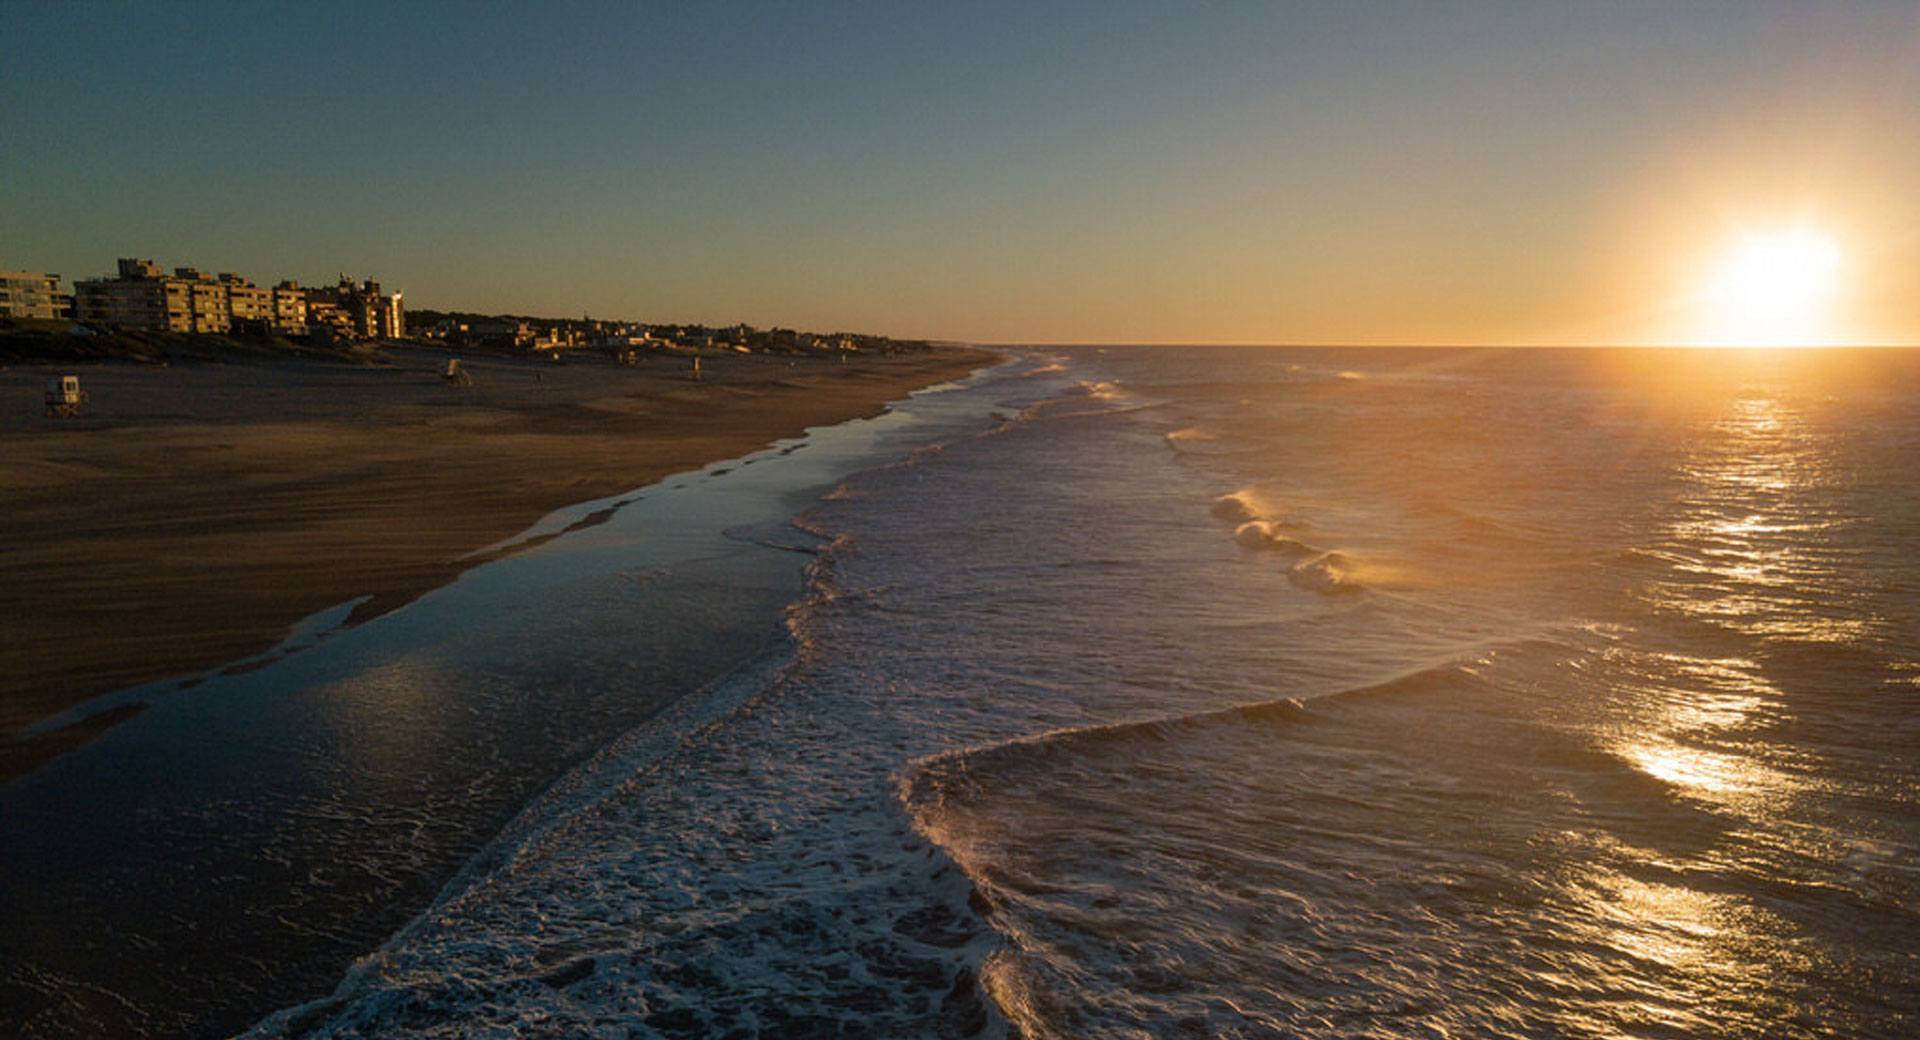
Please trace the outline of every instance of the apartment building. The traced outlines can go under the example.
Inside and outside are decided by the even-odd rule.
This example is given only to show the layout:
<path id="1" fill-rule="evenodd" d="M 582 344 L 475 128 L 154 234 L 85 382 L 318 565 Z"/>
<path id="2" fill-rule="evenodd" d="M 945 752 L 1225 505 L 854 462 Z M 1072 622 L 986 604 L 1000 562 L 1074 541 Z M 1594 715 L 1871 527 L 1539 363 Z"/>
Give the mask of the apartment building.
<path id="1" fill-rule="evenodd" d="M 192 332 L 193 321 L 186 283 L 169 279 L 164 269 L 150 260 L 122 259 L 118 263 L 118 277 L 78 280 L 75 284 L 75 317 L 79 320 L 157 331 Z"/>
<path id="2" fill-rule="evenodd" d="M 121 259 L 116 277 L 78 281 L 71 314 L 81 320 L 155 331 L 303 335 L 322 325 L 343 338 L 401 338 L 404 334 L 404 314 L 401 293 L 383 294 L 378 282 L 369 278 L 359 285 L 343 275 L 337 286 L 321 289 L 301 287 L 296 281 L 283 281 L 268 289 L 234 273 L 207 274 L 189 267 L 177 267 L 170 273 L 151 260 Z"/>
<path id="3" fill-rule="evenodd" d="M 272 290 L 257 286 L 250 280 L 231 273 L 222 272 L 217 279 L 226 289 L 231 330 L 252 333 L 268 333 L 274 330 L 274 299 Z"/>
<path id="4" fill-rule="evenodd" d="M 383 294 L 379 281 L 369 278 L 358 284 L 343 274 L 336 285 L 328 288 L 306 290 L 306 299 L 310 315 L 326 314 L 328 323 L 353 338 L 400 338 L 404 336 L 404 313 L 401 293 Z"/>
<path id="5" fill-rule="evenodd" d="M 70 319 L 73 315 L 73 297 L 61 292 L 59 275 L 44 272 L 0 271 L 0 317 L 51 319 Z"/>
<path id="6" fill-rule="evenodd" d="M 288 335 L 304 335 L 308 330 L 307 302 L 305 294 L 296 281 L 281 281 L 271 290 L 273 327 L 276 332 Z"/>
<path id="7" fill-rule="evenodd" d="M 190 331 L 198 333 L 225 333 L 231 330 L 231 311 L 228 287 L 213 276 L 189 267 L 177 267 L 170 282 L 185 283 L 190 321 Z"/>
<path id="8" fill-rule="evenodd" d="M 231 315 L 228 286 L 212 276 L 182 266 L 170 274 L 150 260 L 123 259 L 118 262 L 118 277 L 82 280 L 75 283 L 74 311 L 76 319 L 156 331 L 223 333 L 230 329 Z"/>

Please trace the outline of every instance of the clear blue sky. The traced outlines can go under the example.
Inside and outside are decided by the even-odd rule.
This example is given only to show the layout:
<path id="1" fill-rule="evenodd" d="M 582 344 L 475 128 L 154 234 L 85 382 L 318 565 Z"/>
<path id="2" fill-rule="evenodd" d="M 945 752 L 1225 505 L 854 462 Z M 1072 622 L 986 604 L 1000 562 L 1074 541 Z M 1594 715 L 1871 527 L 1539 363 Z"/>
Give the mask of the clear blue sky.
<path id="1" fill-rule="evenodd" d="M 124 254 L 266 278 L 375 274 L 416 306 L 794 326 L 1003 341 L 1488 341 L 1630 337 L 1690 242 L 1715 224 L 1811 213 L 1858 237 L 1881 269 L 1915 260 L 1914 243 L 1884 233 L 1919 214 L 1920 110 L 1920 15 L 1914 5 L 1711 3 L 952 5 L 39 4 L 0 0 L 0 266 L 98 275 Z M 1883 273 L 1862 312 L 1913 330 L 1891 299 L 1917 285 Z"/>

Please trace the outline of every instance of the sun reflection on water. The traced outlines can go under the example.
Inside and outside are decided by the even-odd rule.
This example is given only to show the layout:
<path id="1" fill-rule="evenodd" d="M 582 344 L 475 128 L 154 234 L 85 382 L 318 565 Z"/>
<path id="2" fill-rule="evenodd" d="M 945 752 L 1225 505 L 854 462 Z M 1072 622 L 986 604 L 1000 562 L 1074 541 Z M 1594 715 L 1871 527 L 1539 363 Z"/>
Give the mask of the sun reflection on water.
<path id="1" fill-rule="evenodd" d="M 1626 748 L 1626 758 L 1649 775 L 1676 786 L 1713 794 L 1726 794 L 1749 789 L 1752 770 L 1736 756 L 1689 747 L 1668 741 L 1649 741 Z"/>
<path id="2" fill-rule="evenodd" d="M 1776 394 L 1748 390 L 1726 400 L 1720 413 L 1700 428 L 1677 472 L 1680 484 L 1671 514 L 1654 539 L 1665 571 L 1641 590 L 1654 613 L 1704 623 L 1757 649 L 1780 643 L 1846 642 L 1860 637 L 1861 621 L 1833 604 L 1846 593 L 1824 544 L 1832 519 L 1809 505 L 1834 478 L 1820 442 L 1802 415 Z M 1747 821 L 1776 819 L 1810 782 L 1807 773 L 1781 760 L 1770 733 L 1793 718 L 1784 691 L 1769 677 L 1765 652 L 1718 653 L 1652 653 L 1636 672 L 1647 682 L 1636 718 L 1621 727 L 1612 749 L 1619 759 L 1689 802 Z M 1695 919 L 1712 906 L 1709 897 L 1688 890 L 1637 884 L 1622 888 L 1617 898 Z M 1663 936 L 1688 935 L 1687 929 L 1667 929 Z"/>
<path id="3" fill-rule="evenodd" d="M 1662 556 L 1672 562 L 1671 573 L 1644 590 L 1654 609 L 1692 618 L 1752 636 L 1844 644 L 1862 637 L 1868 628 L 1857 612 L 1834 608 L 1851 598 L 1847 554 L 1828 545 L 1836 520 L 1819 505 L 1840 478 L 1826 456 L 1826 449 L 1804 416 L 1778 394 L 1749 389 L 1728 399 L 1720 416 L 1705 426 L 1678 474 L 1684 487 L 1675 513 L 1660 536 Z"/>
<path id="4" fill-rule="evenodd" d="M 1728 913 L 1727 897 L 1678 886 L 1653 883 L 1617 874 L 1603 880 L 1606 893 L 1603 918 L 1612 927 L 1614 942 L 1628 953 L 1673 969 L 1697 972 L 1719 958 L 1713 944 L 1723 931 L 1720 921 Z"/>

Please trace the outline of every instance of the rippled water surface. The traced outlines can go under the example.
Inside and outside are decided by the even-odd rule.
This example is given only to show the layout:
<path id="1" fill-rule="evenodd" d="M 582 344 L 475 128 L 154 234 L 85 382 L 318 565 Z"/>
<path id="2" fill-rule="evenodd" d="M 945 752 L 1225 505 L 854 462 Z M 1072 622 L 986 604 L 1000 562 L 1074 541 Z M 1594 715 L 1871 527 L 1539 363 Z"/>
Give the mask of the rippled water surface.
<path id="1" fill-rule="evenodd" d="M 1920 366 L 1910 354 L 1085 349 L 1027 355 L 956 397 L 989 407 L 906 460 L 852 477 L 796 521 L 822 541 L 805 598 L 787 611 L 794 648 L 630 735 L 529 808 L 434 908 L 357 967 L 333 996 L 262 1022 L 261 1035 L 468 1035 L 489 1024 L 537 1035 L 1248 1036 L 1909 1036 L 1920 1030 L 1920 803 Z"/>
<path id="2" fill-rule="evenodd" d="M 261 1021 L 258 1036 L 1145 1036 L 1910 1037 L 1920 1027 L 1920 362 L 1905 352 L 1364 351 L 1089 348 L 1029 353 L 972 384 L 920 402 L 921 423 L 767 539 L 814 552 L 781 646 L 650 717 L 526 807 L 413 922 L 358 962 L 334 992 Z M 586 629 L 600 690 L 664 652 L 601 623 Z M 611 618 L 638 601 L 651 632 L 683 609 L 600 594 L 577 604 Z M 736 602 L 690 585 L 673 601 L 696 613 Z M 629 566 L 614 543 L 574 580 Z M 494 684 L 543 674 L 535 653 Z M 432 687 L 458 704 L 459 681 Z"/>

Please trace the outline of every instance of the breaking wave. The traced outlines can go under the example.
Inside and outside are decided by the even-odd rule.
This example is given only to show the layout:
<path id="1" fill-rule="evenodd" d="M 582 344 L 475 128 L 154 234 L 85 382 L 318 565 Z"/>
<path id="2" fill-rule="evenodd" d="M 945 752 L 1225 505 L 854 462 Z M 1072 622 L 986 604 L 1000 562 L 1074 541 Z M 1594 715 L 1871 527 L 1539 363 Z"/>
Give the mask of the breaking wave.
<path id="1" fill-rule="evenodd" d="M 1249 486 L 1217 497 L 1211 505 L 1210 512 L 1216 518 L 1237 524 L 1263 520 L 1272 520 L 1284 514 L 1284 506 L 1269 493 L 1257 486 Z"/>
<path id="2" fill-rule="evenodd" d="M 1246 548 L 1276 551 L 1288 555 L 1314 554 L 1322 551 L 1282 533 L 1288 527 L 1281 522 L 1261 519 L 1243 522 L 1236 528 L 1234 536 L 1236 543 Z"/>
<path id="3" fill-rule="evenodd" d="M 938 833 L 938 809 L 954 791 L 962 790 L 965 775 L 1005 767 L 1014 760 L 1028 761 L 1055 755 L 1077 755 L 1140 741 L 1164 741 L 1224 724 L 1258 723 L 1265 724 L 1298 721 L 1307 716 L 1307 706 L 1299 698 L 1287 697 L 1174 716 L 1158 717 L 1073 728 L 1055 729 L 986 746 L 952 749 L 909 762 L 900 772 L 895 786 L 901 802 L 924 828 Z"/>
<path id="4" fill-rule="evenodd" d="M 1083 380 L 1075 387 L 1081 394 L 1099 400 L 1112 402 L 1131 399 L 1134 395 L 1117 381 L 1105 380 Z"/>
<path id="5" fill-rule="evenodd" d="M 1587 480 L 1632 478 L 1571 453 L 1557 482 L 1569 495 L 1516 505 L 1476 481 L 1424 481 L 1399 451 L 1428 430 L 1448 430 L 1420 449 L 1481 459 L 1480 422 L 1421 425 L 1393 400 L 1394 371 L 1349 394 L 1297 387 L 1361 374 L 1317 367 L 1251 405 L 1157 357 L 1065 371 L 986 433 L 845 482 L 803 526 L 826 539 L 791 621 L 796 662 L 545 828 L 360 970 L 337 1001 L 298 1012 L 336 1035 L 534 1034 L 1011 1036 L 1070 1037 L 1337 1035 L 1768 1035 L 1769 1014 L 1837 994 L 1866 1017 L 1836 1020 L 1835 1035 L 1882 1035 L 1872 1002 L 1912 976 L 1899 876 L 1878 905 L 1813 869 L 1821 857 L 1731 789 L 1737 755 L 1779 723 L 1761 679 L 1812 666 L 1804 652 L 1742 648 L 1678 666 L 1703 640 L 1613 590 L 1670 580 L 1697 556 L 1646 550 L 1544 570 L 1536 529 L 1622 540 L 1610 513 L 1570 520 Z M 1533 398 L 1516 392 L 1460 398 L 1475 419 Z M 1561 436 L 1556 405 L 1500 443 Z M 1114 434 L 1141 394 L 1168 420 Z M 1251 452 L 1165 450 L 1218 437 Z M 1488 586 L 1407 578 L 1486 571 Z M 1553 578 L 1508 581 L 1510 555 Z M 1863 661 L 1820 665 L 1819 678 L 1870 671 Z M 1786 996 L 1729 990 L 1727 978 L 1758 980 Z M 415 1027 L 451 1007 L 462 1029 Z M 1604 636 L 1586 626 L 1594 617 L 1626 618 Z M 1835 727 L 1871 740 L 1898 727 Z M 1709 715 L 1726 732 L 1673 727 Z"/>
<path id="6" fill-rule="evenodd" d="M 1325 594 L 1346 594 L 1360 591 L 1365 587 L 1357 576 L 1360 568 L 1356 560 L 1344 553 L 1324 550 L 1293 537 L 1296 525 L 1280 517 L 1285 510 L 1271 494 L 1254 485 L 1217 497 L 1210 508 L 1214 517 L 1234 524 L 1233 540 L 1244 548 L 1273 552 L 1286 557 L 1308 557 L 1290 565 L 1287 572 L 1288 581 L 1301 588 Z"/>
<path id="7" fill-rule="evenodd" d="M 1315 704 L 1454 691 L 1480 683 L 1473 670 L 1488 654 L 1410 672 L 1385 682 L 1331 692 L 1309 700 L 1282 697 L 1181 714 L 1051 730 L 989 744 L 945 750 L 907 762 L 895 775 L 896 798 L 918 834 L 965 874 L 971 889 L 967 902 L 1004 941 L 979 964 L 980 984 L 1020 1036 L 1061 1037 L 1061 1018 L 1092 1026 L 1103 1014 L 1064 1016 L 1045 992 L 1045 976 L 1058 972 L 1076 977 L 1088 969 L 1123 977 L 1128 971 L 1103 962 L 1117 954 L 1084 950 L 1064 960 L 1046 914 L 1035 916 L 1034 896 L 1068 895 L 1052 886 L 1065 880 L 1031 876 L 994 825 L 1007 817 L 1007 809 L 994 803 L 1011 789 L 1024 799 L 1059 791 L 1075 777 L 1127 775 L 1176 749 L 1272 740 L 1316 721 Z M 1076 815 L 1071 808 L 1057 806 L 1029 813 Z M 1114 1017 L 1128 1021 L 1133 1009 L 1113 1009 Z M 1104 1020 L 1097 1031 L 1105 1035 L 1116 1023 Z M 1105 909 L 1097 902 L 1087 910 L 1096 916 Z"/>
<path id="8" fill-rule="evenodd" d="M 1326 552 L 1291 567 L 1288 573 L 1289 580 L 1300 587 L 1327 594 L 1347 593 L 1359 591 L 1364 587 L 1355 579 L 1355 566 L 1348 557 L 1338 552 Z"/>

